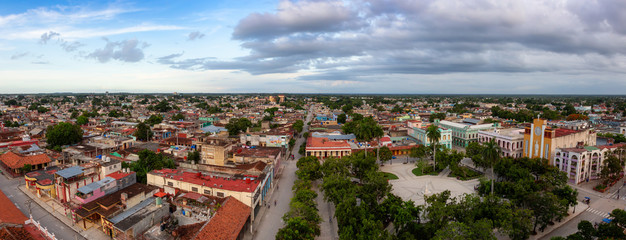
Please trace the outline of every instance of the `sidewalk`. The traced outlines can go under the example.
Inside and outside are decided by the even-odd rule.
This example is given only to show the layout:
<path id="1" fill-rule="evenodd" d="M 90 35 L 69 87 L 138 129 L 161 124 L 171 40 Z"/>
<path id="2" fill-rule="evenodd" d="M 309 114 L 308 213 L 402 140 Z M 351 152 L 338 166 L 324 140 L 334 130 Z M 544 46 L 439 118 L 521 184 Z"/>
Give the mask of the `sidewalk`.
<path id="1" fill-rule="evenodd" d="M 74 231 L 78 233 L 87 239 L 94 240 L 105 239 L 109 239 L 104 233 L 97 228 L 93 227 L 87 230 L 82 229 L 81 227 L 73 223 L 69 218 L 58 211 L 64 208 L 60 205 L 52 200 L 47 201 L 51 203 L 48 203 L 43 201 L 28 190 L 23 185 L 18 187 L 18 188 L 41 207 L 53 216 L 59 220 Z"/>
<path id="2" fill-rule="evenodd" d="M 589 208 L 589 205 L 583 203 L 579 201 L 577 205 L 569 210 L 568 212 L 570 215 L 566 217 L 560 222 L 555 222 L 555 224 L 547 227 L 543 232 L 539 231 L 537 235 L 532 236 L 531 235 L 529 239 L 533 240 L 540 239 L 568 222 Z M 574 214 L 573 212 L 574 208 L 576 212 Z"/>

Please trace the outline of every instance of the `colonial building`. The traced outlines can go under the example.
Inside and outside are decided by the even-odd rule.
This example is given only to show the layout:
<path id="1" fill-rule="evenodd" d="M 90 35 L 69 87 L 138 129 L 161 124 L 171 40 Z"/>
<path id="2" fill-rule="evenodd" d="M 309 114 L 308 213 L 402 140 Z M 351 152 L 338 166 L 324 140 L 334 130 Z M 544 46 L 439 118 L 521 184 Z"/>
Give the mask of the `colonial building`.
<path id="1" fill-rule="evenodd" d="M 420 124 L 419 127 L 413 127 L 412 131 L 409 131 L 413 134 L 409 135 L 416 139 L 425 146 L 430 146 L 431 144 L 430 138 L 427 135 L 427 128 L 432 124 Z M 438 144 L 439 145 L 444 147 L 448 149 L 452 149 L 452 130 L 444 127 L 439 127 L 440 138 Z"/>
<path id="2" fill-rule="evenodd" d="M 493 140 L 496 142 L 502 151 L 501 154 L 502 157 L 506 157 L 519 158 L 523 156 L 523 151 L 524 129 L 514 128 L 509 128 L 507 129 L 495 129 L 492 131 L 479 131 L 479 136 L 478 138 L 480 143 L 485 143 Z"/>
<path id="3" fill-rule="evenodd" d="M 441 127 L 451 130 L 452 140 L 452 145 L 457 146 L 463 147 L 467 147 L 470 142 L 478 142 L 478 131 L 487 131 L 491 130 L 495 128 L 494 124 L 480 124 L 474 125 L 467 123 L 458 123 L 444 120 L 442 121 L 435 121 L 435 124 Z"/>
<path id="4" fill-rule="evenodd" d="M 350 155 L 352 150 L 351 145 L 347 141 L 343 140 L 333 141 L 327 138 L 309 137 L 306 144 L 306 156 L 314 156 L 323 159 L 329 157 L 335 157 L 339 158 Z"/>
<path id="5" fill-rule="evenodd" d="M 24 155 L 10 151 L 0 155 L 0 163 L 5 170 L 14 177 L 23 174 L 23 167 L 26 165 L 30 165 L 32 170 L 36 170 L 43 169 L 48 166 L 51 160 L 46 154 L 28 155 Z"/>
<path id="6" fill-rule="evenodd" d="M 543 119 L 534 119 L 533 123 L 525 128 L 524 137 L 524 146 L 523 157 L 554 159 L 556 148 L 572 148 L 577 146 L 581 142 L 586 146 L 592 146 L 596 145 L 596 137 L 597 135 L 594 129 L 575 130 L 558 128 L 556 129 L 552 128 L 547 125 L 547 120 Z"/>
<path id="7" fill-rule="evenodd" d="M 604 165 L 604 161 L 609 154 L 613 154 L 619 147 L 623 147 L 625 144 L 621 144 L 598 146 L 584 146 L 580 143 L 577 147 L 571 148 L 557 148 L 555 151 L 555 156 L 552 162 L 560 170 L 566 172 L 569 178 L 569 182 L 577 184 L 590 180 L 599 179 L 601 170 Z"/>

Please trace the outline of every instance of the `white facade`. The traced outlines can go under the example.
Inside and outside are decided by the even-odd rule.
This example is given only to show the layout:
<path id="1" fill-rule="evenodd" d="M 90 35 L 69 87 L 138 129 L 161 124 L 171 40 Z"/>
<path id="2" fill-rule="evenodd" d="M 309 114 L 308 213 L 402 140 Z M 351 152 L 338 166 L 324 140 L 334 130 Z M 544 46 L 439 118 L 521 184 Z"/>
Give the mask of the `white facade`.
<path id="1" fill-rule="evenodd" d="M 590 180 L 599 179 L 604 160 L 610 154 L 617 150 L 618 145 L 611 146 L 592 147 L 588 146 L 580 148 L 557 148 L 554 159 L 552 160 L 552 164 L 560 170 L 565 172 L 568 174 L 569 182 L 577 184 Z"/>
<path id="2" fill-rule="evenodd" d="M 496 129 L 492 131 L 478 131 L 478 139 L 479 143 L 485 143 L 494 140 L 500 147 L 502 151 L 501 156 L 506 157 L 518 158 L 523 156 L 523 151 L 524 129 L 514 128 L 508 129 Z"/>

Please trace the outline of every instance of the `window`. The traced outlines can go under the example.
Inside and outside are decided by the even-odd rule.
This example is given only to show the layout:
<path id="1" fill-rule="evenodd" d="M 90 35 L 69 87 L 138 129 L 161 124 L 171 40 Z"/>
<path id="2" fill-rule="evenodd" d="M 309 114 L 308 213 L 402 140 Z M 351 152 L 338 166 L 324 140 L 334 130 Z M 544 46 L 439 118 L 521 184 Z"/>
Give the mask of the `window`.
<path id="1" fill-rule="evenodd" d="M 174 183 L 173 185 L 173 182 L 167 182 L 167 185 L 171 187 L 173 187 Z"/>
<path id="2" fill-rule="evenodd" d="M 209 195 L 211 194 L 211 191 L 209 190 L 204 190 L 204 194 Z"/>
<path id="3" fill-rule="evenodd" d="M 224 193 L 221 192 L 217 192 L 217 196 L 223 198 L 224 197 Z"/>
<path id="4" fill-rule="evenodd" d="M 192 187 L 192 191 L 194 192 L 198 192 L 198 188 L 196 187 Z"/>

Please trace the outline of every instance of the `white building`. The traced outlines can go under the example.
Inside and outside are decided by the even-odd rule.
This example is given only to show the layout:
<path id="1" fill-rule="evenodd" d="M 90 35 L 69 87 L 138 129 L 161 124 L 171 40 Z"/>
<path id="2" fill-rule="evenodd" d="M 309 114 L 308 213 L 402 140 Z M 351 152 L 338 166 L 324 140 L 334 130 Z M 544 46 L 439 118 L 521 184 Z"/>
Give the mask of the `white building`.
<path id="1" fill-rule="evenodd" d="M 604 159 L 610 154 L 614 153 L 620 147 L 625 145 L 623 144 L 614 144 L 616 145 L 592 146 L 584 146 L 580 145 L 574 148 L 557 148 L 553 162 L 556 167 L 568 174 L 569 182 L 572 183 L 578 184 L 588 180 L 594 180 L 600 178 L 600 173 L 602 169 Z"/>
<path id="2" fill-rule="evenodd" d="M 500 147 L 502 151 L 501 156 L 506 157 L 518 158 L 523 156 L 523 151 L 524 129 L 514 128 L 510 128 L 506 129 L 495 129 L 492 131 L 478 131 L 478 139 L 479 143 L 485 143 L 494 140 Z"/>

